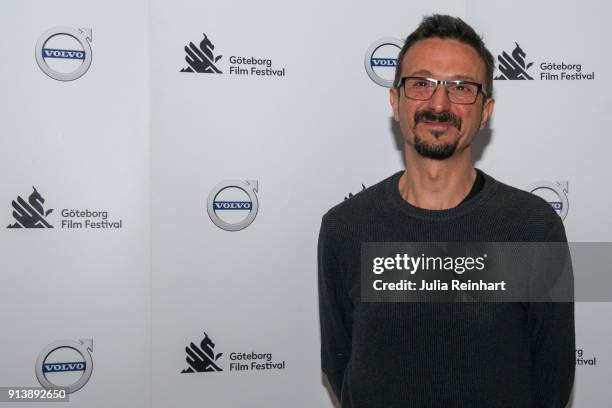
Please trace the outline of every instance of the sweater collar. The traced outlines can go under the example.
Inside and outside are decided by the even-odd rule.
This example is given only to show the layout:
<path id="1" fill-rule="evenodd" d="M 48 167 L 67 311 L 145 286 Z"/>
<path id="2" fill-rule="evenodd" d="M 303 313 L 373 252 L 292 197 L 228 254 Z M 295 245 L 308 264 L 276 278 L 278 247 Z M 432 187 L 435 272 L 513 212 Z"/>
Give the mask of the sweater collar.
<path id="1" fill-rule="evenodd" d="M 488 175 L 480 169 L 475 169 L 484 179 L 484 183 L 481 190 L 471 197 L 453 208 L 441 210 L 430 210 L 414 206 L 404 200 L 399 191 L 399 180 L 404 171 L 399 171 L 387 179 L 386 188 L 386 195 L 393 205 L 409 216 L 420 219 L 436 221 L 445 221 L 451 219 L 460 217 L 471 212 L 489 200 L 497 188 L 498 182 L 492 177 Z"/>

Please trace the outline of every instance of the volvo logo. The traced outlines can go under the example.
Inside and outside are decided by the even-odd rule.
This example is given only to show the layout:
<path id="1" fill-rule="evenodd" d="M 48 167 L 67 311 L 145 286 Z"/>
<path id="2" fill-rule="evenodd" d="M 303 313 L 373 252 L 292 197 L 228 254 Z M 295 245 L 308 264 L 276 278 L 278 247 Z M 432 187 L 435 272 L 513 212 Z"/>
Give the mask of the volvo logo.
<path id="1" fill-rule="evenodd" d="M 92 40 L 92 30 L 83 28 L 75 29 L 67 27 L 56 27 L 47 31 L 40 36 L 35 47 L 35 58 L 40 68 L 45 74 L 54 79 L 61 81 L 71 81 L 79 78 L 87 72 L 91 64 L 92 58 L 92 52 L 90 44 Z"/>
<path id="2" fill-rule="evenodd" d="M 403 45 L 403 40 L 390 37 L 385 37 L 376 41 L 370 46 L 366 52 L 364 63 L 366 72 L 372 81 L 381 86 L 391 88 L 393 85 L 398 55 Z"/>
<path id="3" fill-rule="evenodd" d="M 50 344 L 41 351 L 36 361 L 35 372 L 39 383 L 44 387 L 48 389 L 65 389 L 68 394 L 76 392 L 84 386 L 89 380 L 91 376 L 93 368 L 92 358 L 90 353 L 93 352 L 93 339 L 83 339 L 78 341 L 68 340 L 61 340 Z"/>
<path id="4" fill-rule="evenodd" d="M 221 182 L 210 192 L 207 202 L 207 211 L 210 218 L 215 225 L 224 230 L 229 231 L 238 231 L 243 229 L 250 225 L 254 220 L 258 211 L 258 199 L 256 194 L 258 190 L 258 181 L 254 180 L 243 181 L 235 180 Z"/>

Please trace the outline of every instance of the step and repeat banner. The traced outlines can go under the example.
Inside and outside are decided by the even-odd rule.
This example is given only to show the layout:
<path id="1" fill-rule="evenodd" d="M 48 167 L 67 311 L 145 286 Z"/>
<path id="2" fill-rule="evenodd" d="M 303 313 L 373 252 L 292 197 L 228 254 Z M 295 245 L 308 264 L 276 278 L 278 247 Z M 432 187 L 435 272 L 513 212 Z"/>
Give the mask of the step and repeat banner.
<path id="1" fill-rule="evenodd" d="M 0 406 L 143 407 L 151 405 L 150 313 L 151 293 L 150 223 L 149 8 L 147 1 L 76 1 L 3 1 L 0 14 L 0 51 L 4 58 L 0 66 L 0 150 L 1 154 L 0 210 L 0 387 L 65 387 L 70 402 L 51 402 L 56 396 L 39 394 L 36 402 L 20 402 L 28 393 L 14 394 L 10 402 L 0 402 Z"/>
<path id="2" fill-rule="evenodd" d="M 612 85 L 605 79 L 610 57 L 601 46 L 611 34 L 612 7 L 597 1 L 494 4 L 480 0 L 436 1 L 421 5 L 395 1 L 372 2 L 194 1 L 14 1 L 4 3 L 0 19 L 1 82 L 0 165 L 3 174 L 0 192 L 0 296 L 1 352 L 0 387 L 64 387 L 70 402 L 52 402 L 56 407 L 333 407 L 320 367 L 316 251 L 321 216 L 330 208 L 403 168 L 402 140 L 387 99 L 401 42 L 427 14 L 442 13 L 462 17 L 480 33 L 496 59 L 495 112 L 489 126 L 478 135 L 473 149 L 475 166 L 504 182 L 542 196 L 563 218 L 570 242 L 612 242 L 612 221 L 607 206 L 612 198 L 606 179 L 612 142 L 605 118 L 612 99 Z M 607 380 L 612 373 L 610 338 L 612 305 L 605 303 L 576 304 L 576 378 L 571 407 L 606 407 L 612 399 Z M 2 406 L 40 406 L 46 402 L 18 402 L 13 399 Z"/>

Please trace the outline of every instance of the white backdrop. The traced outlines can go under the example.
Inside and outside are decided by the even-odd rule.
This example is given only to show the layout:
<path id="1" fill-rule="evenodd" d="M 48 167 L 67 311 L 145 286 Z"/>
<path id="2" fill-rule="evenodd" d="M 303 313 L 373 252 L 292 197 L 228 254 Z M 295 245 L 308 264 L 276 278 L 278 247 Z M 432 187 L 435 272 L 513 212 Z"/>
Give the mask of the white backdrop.
<path id="1" fill-rule="evenodd" d="M 481 34 L 495 57 L 520 45 L 533 80 L 495 80 L 496 109 L 489 129 L 482 133 L 476 146 L 475 165 L 500 180 L 523 189 L 538 181 L 567 182 L 569 210 L 565 222 L 569 241 L 612 241 L 611 222 L 606 210 L 612 196 L 606 185 L 606 155 L 612 145 L 603 119 L 612 99 L 612 86 L 604 79 L 611 57 L 601 48 L 611 32 L 612 7 L 593 0 L 581 2 L 516 2 L 507 5 L 474 0 L 429 2 L 421 5 L 395 1 L 371 2 L 233 2 L 140 0 L 131 2 L 6 1 L 0 16 L 0 49 L 3 55 L 0 136 L 2 179 L 0 194 L 0 244 L 1 353 L 0 386 L 38 386 L 34 366 L 39 353 L 52 341 L 93 339 L 93 372 L 87 385 L 71 395 L 70 407 L 286 407 L 331 407 L 320 373 L 316 277 L 316 243 L 321 216 L 331 206 L 403 168 L 387 90 L 370 80 L 364 68 L 365 51 L 381 37 L 405 38 L 425 15 L 437 12 L 461 16 Z M 612 394 L 606 380 L 612 375 L 610 337 L 611 304 L 580 303 L 576 305 L 577 345 L 586 360 L 596 357 L 596 365 L 578 366 L 573 407 L 608 407 Z M 92 65 L 81 78 L 68 82 L 57 81 L 43 74 L 33 55 L 39 35 L 55 26 L 92 29 Z M 231 233 L 216 226 L 207 213 L 207 197 L 216 185 L 227 180 L 257 180 L 258 213 L 252 225 Z M 44 198 L 53 229 L 7 229 L 14 222 L 12 202 L 20 196 L 27 200 L 34 186 Z M 62 209 L 107 211 L 109 220 L 123 222 L 120 229 L 62 229 Z M 542 63 L 581 64 L 582 73 L 594 73 L 594 80 L 541 80 Z M 193 343 L 200 351 L 211 352 L 218 372 L 180 373 L 188 368 L 186 347 Z M 200 66 L 214 72 L 180 72 L 190 66 L 185 59 L 190 42 L 211 61 Z M 239 218 L 249 211 L 218 211 L 219 216 Z M 275 368 L 252 370 L 251 363 L 265 364 L 267 356 Z M 231 359 L 243 353 L 260 354 L 256 360 Z M 239 191 L 222 199 L 245 202 Z M 251 75 L 251 69 L 270 70 L 268 75 Z M 232 363 L 248 364 L 249 369 L 236 370 Z"/>
<path id="2" fill-rule="evenodd" d="M 0 246 L 0 322 L 3 334 L 0 338 L 0 386 L 39 386 L 35 373 L 35 362 L 40 352 L 48 345 L 59 340 L 93 339 L 93 373 L 85 387 L 71 395 L 69 403 L 53 403 L 52 406 L 90 407 L 142 407 L 151 405 L 150 386 L 150 206 L 148 16 L 147 1 L 120 2 L 42 1 L 3 1 L 0 17 L 0 49 L 4 58 L 0 69 L 2 84 L 0 133 L 1 169 L 0 201 L 1 205 Z M 47 30 L 58 26 L 92 29 L 92 64 L 80 79 L 68 82 L 57 81 L 44 74 L 37 64 L 34 51 L 38 38 Z M 44 198 L 44 210 L 54 209 L 47 218 L 53 229 L 6 229 L 14 222 L 12 202 L 20 196 L 27 202 L 33 185 Z M 108 221 L 122 221 L 122 228 L 78 229 L 62 228 L 62 210 L 107 211 Z M 86 218 L 72 218 L 77 223 Z M 31 404 L 17 403 L 21 408 Z"/>

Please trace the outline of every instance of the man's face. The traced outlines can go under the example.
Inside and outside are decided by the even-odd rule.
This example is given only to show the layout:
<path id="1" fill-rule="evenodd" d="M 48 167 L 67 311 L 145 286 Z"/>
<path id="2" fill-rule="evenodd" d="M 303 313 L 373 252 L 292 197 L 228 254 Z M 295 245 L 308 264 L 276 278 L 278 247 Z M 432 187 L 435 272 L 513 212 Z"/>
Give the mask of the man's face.
<path id="1" fill-rule="evenodd" d="M 485 99 L 481 92 L 473 104 L 465 105 L 450 102 L 444 86 L 440 84 L 430 99 L 423 101 L 406 98 L 402 86 L 399 96 L 396 88 L 390 89 L 390 100 L 394 113 L 395 120 L 399 121 L 406 143 L 411 146 L 422 156 L 439 160 L 445 159 L 469 147 L 477 132 L 484 127 L 492 112 L 494 103 L 493 98 Z M 439 80 L 463 80 L 485 84 L 486 78 L 485 64 L 474 48 L 469 45 L 451 39 L 430 38 L 414 43 L 404 57 L 402 67 L 402 77 L 413 76 L 431 78 Z"/>

